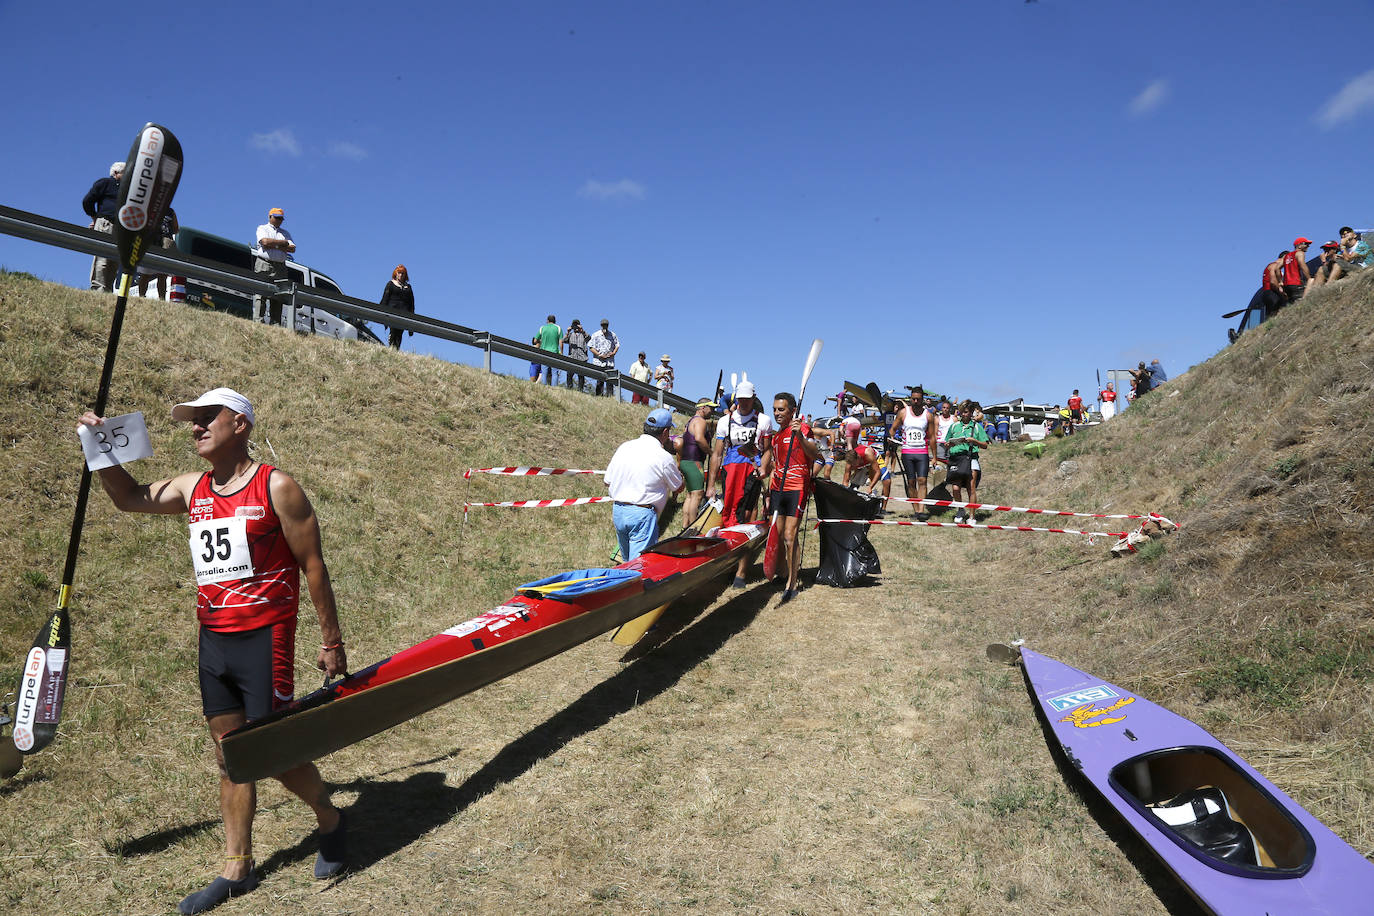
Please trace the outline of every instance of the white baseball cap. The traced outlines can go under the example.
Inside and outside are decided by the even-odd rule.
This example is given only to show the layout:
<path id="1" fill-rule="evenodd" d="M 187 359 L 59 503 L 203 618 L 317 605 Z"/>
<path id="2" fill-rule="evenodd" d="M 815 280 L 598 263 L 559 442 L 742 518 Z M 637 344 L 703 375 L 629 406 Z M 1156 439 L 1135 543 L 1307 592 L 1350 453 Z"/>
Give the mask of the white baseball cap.
<path id="1" fill-rule="evenodd" d="M 734 394 L 736 399 L 752 398 L 756 395 L 755 388 L 752 382 L 746 381 L 742 381 L 736 388 Z"/>
<path id="2" fill-rule="evenodd" d="M 245 415 L 251 425 L 255 423 L 254 409 L 248 399 L 236 391 L 226 387 L 219 387 L 206 392 L 195 400 L 178 404 L 171 411 L 172 419 L 179 421 L 191 421 L 197 409 L 209 406 L 218 406 L 227 407 L 234 411 Z"/>

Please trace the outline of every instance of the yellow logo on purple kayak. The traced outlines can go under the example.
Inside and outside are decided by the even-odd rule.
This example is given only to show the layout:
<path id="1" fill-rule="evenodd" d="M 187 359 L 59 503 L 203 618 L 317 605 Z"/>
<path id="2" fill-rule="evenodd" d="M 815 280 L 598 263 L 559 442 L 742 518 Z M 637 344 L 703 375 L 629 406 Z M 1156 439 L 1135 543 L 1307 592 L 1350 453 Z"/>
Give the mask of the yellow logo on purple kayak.
<path id="1" fill-rule="evenodd" d="M 1090 704 L 1074 709 L 1058 721 L 1065 723 L 1069 723 L 1078 728 L 1088 728 L 1117 723 L 1125 720 L 1127 716 L 1123 715 L 1109 718 L 1099 718 L 1121 709 L 1135 701 L 1135 697 L 1125 697 L 1108 706 L 1099 709 Z"/>
<path id="2" fill-rule="evenodd" d="M 1063 712 L 1083 705 L 1102 702 L 1118 698 L 1121 695 L 1108 685 L 1099 685 L 1052 697 L 1044 702 L 1055 712 Z"/>

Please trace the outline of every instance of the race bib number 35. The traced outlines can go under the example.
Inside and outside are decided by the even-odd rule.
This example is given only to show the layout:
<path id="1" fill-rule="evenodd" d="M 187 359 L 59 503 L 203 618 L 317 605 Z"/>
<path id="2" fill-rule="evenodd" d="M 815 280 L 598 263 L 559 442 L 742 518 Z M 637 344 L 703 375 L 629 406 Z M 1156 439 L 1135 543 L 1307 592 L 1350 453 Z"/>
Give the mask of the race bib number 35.
<path id="1" fill-rule="evenodd" d="M 253 577 L 254 571 L 247 541 L 246 519 L 241 517 L 211 519 L 190 524 L 189 544 L 198 586 L 224 581 Z"/>
<path id="2" fill-rule="evenodd" d="M 95 471 L 152 456 L 153 452 L 143 416 L 140 411 L 130 414 L 109 418 L 101 426 L 91 427 L 83 425 L 77 429 L 89 470 Z"/>

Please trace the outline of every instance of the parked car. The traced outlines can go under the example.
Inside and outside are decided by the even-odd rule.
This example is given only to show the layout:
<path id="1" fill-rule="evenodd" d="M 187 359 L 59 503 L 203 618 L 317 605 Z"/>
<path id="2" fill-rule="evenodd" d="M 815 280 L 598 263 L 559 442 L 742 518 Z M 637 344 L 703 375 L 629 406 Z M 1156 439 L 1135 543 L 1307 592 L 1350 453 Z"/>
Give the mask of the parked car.
<path id="1" fill-rule="evenodd" d="M 249 245 L 182 225 L 176 236 L 176 246 L 181 252 L 251 272 L 254 265 L 254 256 Z M 357 339 L 381 344 L 379 337 L 362 321 L 346 318 L 322 308 L 298 306 L 290 320 L 297 331 L 344 339 Z M 248 318 L 252 317 L 253 295 L 208 280 L 188 277 L 185 284 L 185 299 L 187 303 Z M 326 274 L 289 259 L 286 266 L 288 277 L 302 287 L 325 293 L 342 294 L 338 284 Z"/>

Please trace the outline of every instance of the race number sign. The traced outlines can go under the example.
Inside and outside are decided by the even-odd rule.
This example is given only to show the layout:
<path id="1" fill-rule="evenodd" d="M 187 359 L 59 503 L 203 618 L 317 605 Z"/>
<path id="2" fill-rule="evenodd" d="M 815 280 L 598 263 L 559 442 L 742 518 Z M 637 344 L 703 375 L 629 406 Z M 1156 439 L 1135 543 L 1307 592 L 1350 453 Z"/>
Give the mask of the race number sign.
<path id="1" fill-rule="evenodd" d="M 96 426 L 79 425 L 78 430 L 87 466 L 92 472 L 150 457 L 153 453 L 144 418 L 140 411 L 129 414 L 106 419 L 102 425 Z"/>
<path id="2" fill-rule="evenodd" d="M 189 543 L 198 587 L 228 580 L 249 578 L 255 575 L 248 544 L 246 527 L 247 519 L 243 517 L 226 517 L 194 522 L 189 525 L 190 535 Z"/>

